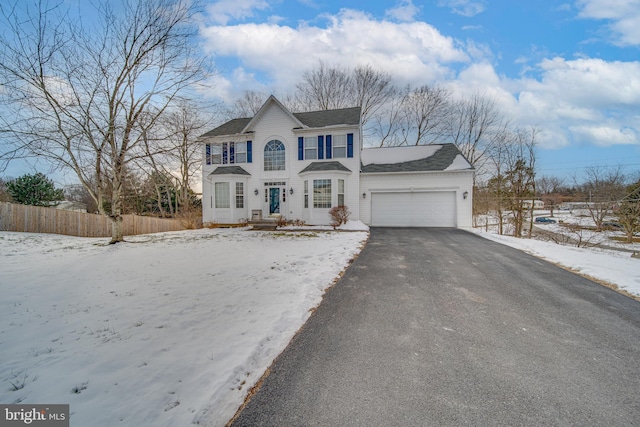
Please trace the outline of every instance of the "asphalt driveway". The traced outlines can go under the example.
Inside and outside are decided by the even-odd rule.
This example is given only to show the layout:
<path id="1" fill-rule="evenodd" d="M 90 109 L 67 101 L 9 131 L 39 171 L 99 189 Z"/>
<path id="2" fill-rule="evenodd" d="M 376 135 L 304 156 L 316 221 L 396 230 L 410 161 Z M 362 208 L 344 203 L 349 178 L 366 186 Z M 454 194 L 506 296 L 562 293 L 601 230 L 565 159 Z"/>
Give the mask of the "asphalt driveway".
<path id="1" fill-rule="evenodd" d="M 262 385 L 235 420 L 233 426 L 422 426 L 445 425 L 530 425 L 621 426 L 640 425 L 640 303 L 534 257 L 458 229 L 397 229 L 373 228 L 367 246 L 287 348 L 274 363 Z"/>

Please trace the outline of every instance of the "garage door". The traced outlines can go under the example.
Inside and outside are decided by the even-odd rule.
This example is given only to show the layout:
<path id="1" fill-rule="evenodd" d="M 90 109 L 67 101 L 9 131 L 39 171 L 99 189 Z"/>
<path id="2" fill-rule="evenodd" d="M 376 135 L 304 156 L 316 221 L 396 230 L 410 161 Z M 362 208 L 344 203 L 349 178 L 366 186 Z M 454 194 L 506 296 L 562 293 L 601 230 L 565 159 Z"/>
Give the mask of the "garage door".
<path id="1" fill-rule="evenodd" d="M 372 226 L 409 227 L 456 227 L 456 205 L 455 192 L 448 191 L 446 192 L 420 192 L 372 193 L 372 217 L 371 222 Z"/>

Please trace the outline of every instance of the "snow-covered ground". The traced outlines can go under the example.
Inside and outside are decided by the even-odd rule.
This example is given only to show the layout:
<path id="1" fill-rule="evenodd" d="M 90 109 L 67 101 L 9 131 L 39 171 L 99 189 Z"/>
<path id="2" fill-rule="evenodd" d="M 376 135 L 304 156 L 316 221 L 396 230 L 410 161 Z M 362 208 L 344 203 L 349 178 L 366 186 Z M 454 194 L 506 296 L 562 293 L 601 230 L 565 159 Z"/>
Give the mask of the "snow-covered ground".
<path id="1" fill-rule="evenodd" d="M 56 235 L 0 232 L 0 403 L 70 404 L 72 426 L 152 426 L 223 425 L 233 415 L 247 393 L 319 303 L 324 292 L 348 265 L 368 237 L 368 232 L 259 232 L 242 229 L 206 229 L 129 237 L 125 243 L 108 246 L 108 239 L 80 238 Z"/>
<path id="2" fill-rule="evenodd" d="M 332 232 L 330 227 L 302 230 L 293 227 L 285 232 L 256 232 L 243 229 L 208 229 L 128 237 L 125 243 L 110 246 L 107 239 L 78 238 L 56 235 L 0 232 L 0 403 L 70 403 L 72 426 L 152 426 L 223 425 L 234 413 L 248 392 L 322 299 L 323 294 L 360 250 L 368 235 L 362 223 L 350 222 L 345 228 L 356 232 Z M 640 295 L 640 260 L 631 258 L 629 253 L 562 246 L 554 243 L 508 237 L 477 231 L 482 236 L 541 256 Z"/>

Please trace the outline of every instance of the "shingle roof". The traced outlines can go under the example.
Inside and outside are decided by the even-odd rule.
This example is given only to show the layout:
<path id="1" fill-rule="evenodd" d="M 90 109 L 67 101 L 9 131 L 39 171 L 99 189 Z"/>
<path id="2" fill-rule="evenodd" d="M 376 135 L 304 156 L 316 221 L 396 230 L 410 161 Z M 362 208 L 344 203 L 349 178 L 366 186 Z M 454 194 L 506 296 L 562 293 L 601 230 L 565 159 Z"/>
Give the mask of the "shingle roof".
<path id="1" fill-rule="evenodd" d="M 229 121 L 200 136 L 203 137 L 209 137 L 225 135 L 230 135 L 237 134 L 241 133 L 248 123 L 250 122 L 251 118 L 237 118 Z"/>
<path id="2" fill-rule="evenodd" d="M 349 108 L 300 113 L 294 113 L 293 115 L 304 124 L 309 127 L 315 128 L 338 125 L 358 125 L 360 122 L 360 107 L 352 107 L 354 108 Z"/>
<path id="3" fill-rule="evenodd" d="M 360 107 L 299 113 L 293 113 L 293 116 L 297 118 L 301 123 L 310 128 L 319 128 L 338 125 L 358 125 L 360 122 Z M 233 135 L 241 133 L 253 118 L 237 118 L 229 121 L 205 133 L 200 137 L 211 137 L 229 135 Z"/>
<path id="4" fill-rule="evenodd" d="M 330 161 L 328 162 L 314 162 L 310 164 L 301 171 L 300 174 L 307 172 L 312 172 L 333 171 L 337 171 L 352 172 L 338 161 Z"/>
<path id="5" fill-rule="evenodd" d="M 249 175 L 251 174 L 242 168 L 243 167 L 237 166 L 220 166 L 222 167 L 218 167 L 208 175 L 223 175 L 227 174 L 236 175 Z"/>
<path id="6" fill-rule="evenodd" d="M 441 171 L 445 170 L 452 165 L 457 156 L 462 154 L 454 144 L 444 144 L 438 150 L 428 157 L 403 162 L 379 164 L 373 163 L 361 166 L 361 173 L 405 172 Z M 396 149 L 402 149 L 400 146 Z"/>

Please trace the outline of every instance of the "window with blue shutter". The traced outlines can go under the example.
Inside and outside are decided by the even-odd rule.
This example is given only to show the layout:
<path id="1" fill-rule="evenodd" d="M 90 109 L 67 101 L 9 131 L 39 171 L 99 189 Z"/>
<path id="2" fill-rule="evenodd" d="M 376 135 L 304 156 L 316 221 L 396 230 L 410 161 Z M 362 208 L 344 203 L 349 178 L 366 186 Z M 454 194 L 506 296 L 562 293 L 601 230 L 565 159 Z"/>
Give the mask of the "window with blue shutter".
<path id="1" fill-rule="evenodd" d="M 347 134 L 347 156 L 348 158 L 352 158 L 353 156 L 353 134 Z"/>
<path id="2" fill-rule="evenodd" d="M 247 141 L 247 163 L 252 163 L 252 141 Z"/>
<path id="3" fill-rule="evenodd" d="M 234 142 L 230 142 L 229 145 L 229 162 L 230 164 L 234 164 L 235 162 L 235 146 Z"/>
<path id="4" fill-rule="evenodd" d="M 324 157 L 324 138 L 323 136 L 319 136 L 317 137 L 318 153 L 318 159 L 323 159 Z"/>
<path id="5" fill-rule="evenodd" d="M 332 157 L 332 137 L 331 135 L 327 135 L 326 138 L 326 159 L 331 159 Z"/>
<path id="6" fill-rule="evenodd" d="M 303 160 L 304 158 L 304 138 L 302 137 L 298 137 L 298 160 Z"/>

